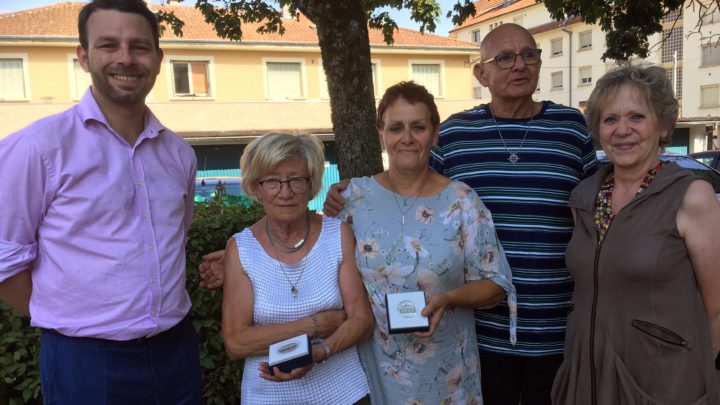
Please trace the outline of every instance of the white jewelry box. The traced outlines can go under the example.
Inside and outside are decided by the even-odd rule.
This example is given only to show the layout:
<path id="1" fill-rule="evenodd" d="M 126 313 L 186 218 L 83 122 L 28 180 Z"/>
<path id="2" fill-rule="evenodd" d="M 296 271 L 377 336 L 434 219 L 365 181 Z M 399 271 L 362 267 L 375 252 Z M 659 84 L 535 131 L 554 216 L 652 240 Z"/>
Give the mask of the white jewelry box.
<path id="1" fill-rule="evenodd" d="M 296 368 L 307 366 L 312 362 L 312 348 L 308 334 L 304 334 L 279 342 L 275 343 L 269 346 L 269 356 L 268 363 L 270 370 L 270 374 L 273 375 L 273 368 L 276 367 L 286 373 Z"/>
<path id="2" fill-rule="evenodd" d="M 423 291 L 414 291 L 416 292 L 394 293 L 386 294 L 386 305 L 388 321 L 388 329 L 390 334 L 395 334 L 415 332 L 424 332 L 429 330 L 429 321 L 427 317 L 420 315 L 426 304 L 424 293 Z"/>

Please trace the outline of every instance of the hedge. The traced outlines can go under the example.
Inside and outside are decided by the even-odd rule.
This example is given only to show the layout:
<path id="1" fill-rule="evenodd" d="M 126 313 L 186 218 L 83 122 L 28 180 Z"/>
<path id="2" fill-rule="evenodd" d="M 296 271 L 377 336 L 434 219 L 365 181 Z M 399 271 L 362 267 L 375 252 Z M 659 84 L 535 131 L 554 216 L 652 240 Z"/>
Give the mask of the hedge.
<path id="1" fill-rule="evenodd" d="M 242 361 L 230 361 L 225 353 L 220 332 L 222 295 L 221 290 L 205 290 L 198 286 L 199 277 L 197 267 L 203 254 L 223 248 L 230 236 L 257 221 L 263 214 L 261 206 L 244 197 L 227 197 L 220 190 L 212 200 L 196 204 L 193 221 L 188 237 L 187 256 L 187 289 L 192 301 L 191 315 L 200 336 L 201 365 L 203 370 L 205 404 L 235 404 L 239 402 L 239 388 L 242 372 Z M 39 330 L 29 327 L 29 320 L 14 313 L 7 305 L 0 303 L 0 404 L 42 404 L 40 389 L 38 361 L 39 357 Z"/>

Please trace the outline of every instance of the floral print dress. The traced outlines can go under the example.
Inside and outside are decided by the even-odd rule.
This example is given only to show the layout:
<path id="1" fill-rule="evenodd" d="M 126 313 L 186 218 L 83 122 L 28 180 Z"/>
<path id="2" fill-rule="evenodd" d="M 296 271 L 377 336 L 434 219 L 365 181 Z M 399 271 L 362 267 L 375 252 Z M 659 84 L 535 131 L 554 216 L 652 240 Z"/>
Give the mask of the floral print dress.
<path id="1" fill-rule="evenodd" d="M 509 266 L 496 236 L 490 213 L 473 190 L 462 182 L 453 181 L 440 194 L 415 199 L 396 196 L 371 177 L 353 178 L 345 192 L 345 208 L 339 217 L 351 224 L 357 241 L 356 260 L 370 299 L 376 323 L 372 338 L 359 346 L 362 363 L 368 376 L 372 404 L 482 404 L 479 360 L 472 308 L 455 308 L 447 311 L 434 334 L 428 338 L 418 338 L 413 333 L 389 335 L 388 330 L 385 299 L 386 293 L 422 291 L 428 296 L 459 287 L 470 281 L 490 278 L 507 292 L 512 314 L 516 313 L 515 295 Z M 515 335 L 513 322 L 510 335 Z"/>

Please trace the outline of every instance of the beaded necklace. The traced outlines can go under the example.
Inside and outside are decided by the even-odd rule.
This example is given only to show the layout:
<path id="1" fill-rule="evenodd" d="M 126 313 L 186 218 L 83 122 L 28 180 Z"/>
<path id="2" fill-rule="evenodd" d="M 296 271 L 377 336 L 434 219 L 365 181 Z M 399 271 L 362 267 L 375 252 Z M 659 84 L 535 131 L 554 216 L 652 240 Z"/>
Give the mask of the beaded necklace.
<path id="1" fill-rule="evenodd" d="M 594 222 L 598 237 L 598 242 L 602 242 L 612 221 L 615 216 L 612 209 L 612 196 L 614 189 L 614 174 L 612 171 L 603 182 L 600 187 L 596 200 L 595 207 Z M 660 161 L 656 166 L 649 170 L 639 187 L 637 194 L 648 188 L 658 172 L 665 166 L 665 162 Z"/>

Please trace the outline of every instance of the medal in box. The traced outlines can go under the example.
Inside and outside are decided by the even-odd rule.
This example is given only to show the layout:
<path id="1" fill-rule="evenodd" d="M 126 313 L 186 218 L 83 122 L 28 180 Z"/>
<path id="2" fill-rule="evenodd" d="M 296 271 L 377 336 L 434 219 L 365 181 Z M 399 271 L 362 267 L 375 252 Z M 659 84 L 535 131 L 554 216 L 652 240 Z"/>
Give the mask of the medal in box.
<path id="1" fill-rule="evenodd" d="M 279 342 L 275 343 L 269 346 L 269 354 L 268 363 L 270 370 L 270 374 L 273 375 L 273 368 L 276 367 L 281 371 L 286 373 L 296 368 L 307 366 L 312 362 L 312 348 L 308 334 L 304 334 Z"/>
<path id="2" fill-rule="evenodd" d="M 429 330 L 429 321 L 427 317 L 421 315 L 421 311 L 426 306 L 424 292 L 420 291 L 415 292 L 393 293 L 386 295 L 386 304 L 389 334 L 395 334 L 417 332 L 424 332 Z"/>

